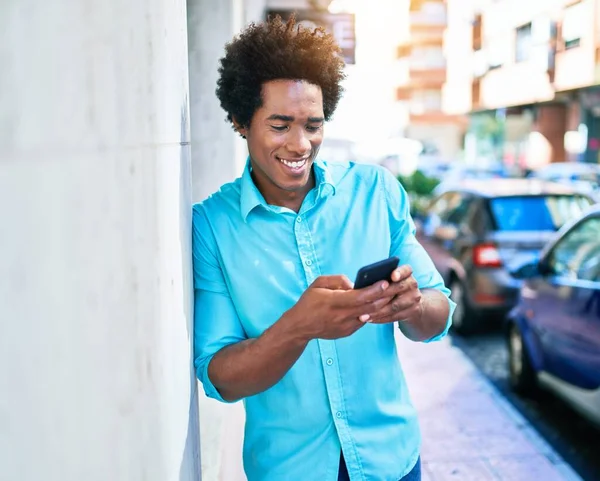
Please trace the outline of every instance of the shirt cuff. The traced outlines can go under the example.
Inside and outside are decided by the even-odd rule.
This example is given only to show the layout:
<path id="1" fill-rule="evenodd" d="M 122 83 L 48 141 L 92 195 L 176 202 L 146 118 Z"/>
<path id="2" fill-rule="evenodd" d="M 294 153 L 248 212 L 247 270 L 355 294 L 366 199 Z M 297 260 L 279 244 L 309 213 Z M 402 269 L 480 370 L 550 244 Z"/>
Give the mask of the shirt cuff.
<path id="1" fill-rule="evenodd" d="M 434 342 L 443 339 L 447 334 L 452 323 L 452 318 L 456 305 L 451 299 L 447 297 L 449 305 L 449 314 L 444 330 L 439 334 L 422 342 L 427 343 Z"/>
<path id="2" fill-rule="evenodd" d="M 211 361 L 214 356 L 214 354 L 204 360 L 204 361 L 197 369 L 196 374 L 202 385 L 205 393 L 207 397 L 211 398 L 223 403 L 230 404 L 237 402 L 238 401 L 229 401 L 224 399 L 210 379 L 208 372 L 208 368 Z"/>

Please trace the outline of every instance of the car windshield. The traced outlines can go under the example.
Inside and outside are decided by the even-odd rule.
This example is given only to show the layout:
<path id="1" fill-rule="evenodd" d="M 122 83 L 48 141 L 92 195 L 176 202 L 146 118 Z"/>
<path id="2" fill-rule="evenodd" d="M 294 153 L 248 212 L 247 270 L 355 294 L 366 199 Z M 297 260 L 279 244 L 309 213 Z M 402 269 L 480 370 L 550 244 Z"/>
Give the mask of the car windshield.
<path id="1" fill-rule="evenodd" d="M 568 221 L 578 218 L 591 203 L 587 197 L 576 195 L 549 195 L 547 196 L 518 196 L 494 198 L 490 200 L 490 206 L 498 230 L 505 231 L 558 230 Z"/>

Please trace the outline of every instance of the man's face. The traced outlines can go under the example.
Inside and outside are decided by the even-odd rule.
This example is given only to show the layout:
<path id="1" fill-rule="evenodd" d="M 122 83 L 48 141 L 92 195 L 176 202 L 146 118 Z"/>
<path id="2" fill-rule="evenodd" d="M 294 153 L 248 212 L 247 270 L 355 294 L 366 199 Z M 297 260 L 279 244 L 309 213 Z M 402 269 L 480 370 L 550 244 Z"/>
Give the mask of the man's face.
<path id="1" fill-rule="evenodd" d="M 324 117 L 322 92 L 320 87 L 303 81 L 284 80 L 267 81 L 263 86 L 262 91 L 263 105 L 255 112 L 248 129 L 238 128 L 239 132 L 246 137 L 253 169 L 254 179 L 266 200 L 271 203 L 287 199 L 291 200 L 304 195 L 312 188 L 311 168 L 323 139 L 323 129 Z"/>

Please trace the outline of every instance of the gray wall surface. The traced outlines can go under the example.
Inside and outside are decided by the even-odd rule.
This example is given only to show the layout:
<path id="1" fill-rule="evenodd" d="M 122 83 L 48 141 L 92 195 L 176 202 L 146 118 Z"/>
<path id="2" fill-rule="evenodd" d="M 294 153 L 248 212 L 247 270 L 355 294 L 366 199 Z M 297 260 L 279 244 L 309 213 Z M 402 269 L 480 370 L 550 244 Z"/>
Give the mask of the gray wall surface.
<path id="1" fill-rule="evenodd" d="M 218 189 L 221 185 L 234 179 L 240 175 L 246 155 L 245 143 L 232 129 L 230 123 L 226 121 L 226 114 L 221 108 L 215 93 L 218 76 L 219 59 L 225 54 L 225 44 L 231 41 L 234 35 L 239 33 L 245 22 L 244 13 L 244 4 L 242 0 L 188 0 L 188 20 L 191 118 L 193 180 L 193 201 L 199 202 Z"/>
<path id="2" fill-rule="evenodd" d="M 14 481 L 190 481 L 200 479 L 199 459 L 197 385 L 190 366 L 192 327 L 191 312 L 190 207 L 191 201 L 186 8 L 184 0 L 70 1 L 3 0 L 0 4 L 0 311 L 0 479 Z"/>

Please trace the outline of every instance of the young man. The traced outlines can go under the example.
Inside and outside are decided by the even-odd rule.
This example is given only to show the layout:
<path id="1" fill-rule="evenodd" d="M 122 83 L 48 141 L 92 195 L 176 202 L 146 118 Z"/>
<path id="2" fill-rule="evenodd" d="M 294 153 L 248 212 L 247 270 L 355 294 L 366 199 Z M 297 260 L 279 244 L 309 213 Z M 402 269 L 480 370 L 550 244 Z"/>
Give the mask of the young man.
<path id="1" fill-rule="evenodd" d="M 244 399 L 247 416 L 244 446 L 244 465 L 249 481 L 420 480 L 418 423 L 398 359 L 394 337 L 395 325 L 413 341 L 430 341 L 442 337 L 448 329 L 452 310 L 448 292 L 426 253 L 416 240 L 406 193 L 396 179 L 382 168 L 351 164 L 330 164 L 317 159 L 326 121 L 330 119 L 342 94 L 343 64 L 333 38 L 319 29 L 313 32 L 277 19 L 248 28 L 228 46 L 221 63 L 217 94 L 230 122 L 247 141 L 250 159 L 242 176 L 193 208 L 195 307 L 195 368 L 207 394 L 226 403 Z M 394 272 L 391 282 L 380 282 L 364 289 L 354 289 L 351 281 L 360 267 L 396 255 L 403 265 Z"/>

